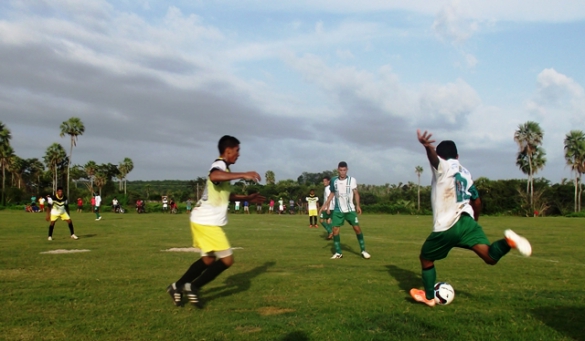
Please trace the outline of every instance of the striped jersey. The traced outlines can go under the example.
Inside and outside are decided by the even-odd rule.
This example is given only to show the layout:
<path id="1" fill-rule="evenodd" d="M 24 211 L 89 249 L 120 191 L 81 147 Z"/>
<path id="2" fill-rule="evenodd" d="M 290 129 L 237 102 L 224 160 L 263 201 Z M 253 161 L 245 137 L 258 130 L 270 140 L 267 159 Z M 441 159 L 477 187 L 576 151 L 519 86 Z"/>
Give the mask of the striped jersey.
<path id="1" fill-rule="evenodd" d="M 471 199 L 477 199 L 479 195 L 472 179 L 470 172 L 460 164 L 457 159 L 453 159 L 445 160 L 439 157 L 439 164 L 437 169 L 430 165 L 433 172 L 431 188 L 431 197 L 433 213 L 433 232 L 438 232 L 445 231 L 452 227 L 458 220 L 462 213 L 466 213 L 473 217 L 474 213 L 472 206 L 469 203 Z"/>
<path id="2" fill-rule="evenodd" d="M 68 200 L 66 196 L 59 197 L 55 194 L 56 195 L 50 195 L 47 200 L 47 204 L 51 209 L 51 215 L 60 215 L 66 213 L 67 213 L 68 207 Z"/>
<path id="3" fill-rule="evenodd" d="M 334 193 L 335 197 L 335 211 L 346 213 L 355 211 L 355 207 L 353 201 L 353 190 L 357 189 L 357 183 L 356 179 L 350 176 L 346 176 L 345 180 L 338 177 L 334 177 L 331 181 L 330 186 L 330 191 Z"/>
<path id="4" fill-rule="evenodd" d="M 311 210 L 317 210 L 317 205 L 319 198 L 316 196 L 313 195 L 305 198 L 308 204 L 308 209 Z"/>
<path id="5" fill-rule="evenodd" d="M 230 181 L 217 182 L 215 183 L 211 181 L 209 175 L 215 170 L 230 172 L 229 168 L 224 160 L 220 158 L 214 161 L 211 166 L 202 197 L 192 211 L 190 218 L 192 222 L 203 225 L 218 226 L 223 226 L 227 224 L 227 209 L 229 205 L 230 191 Z"/>
<path id="6" fill-rule="evenodd" d="M 328 198 L 330 193 L 331 193 L 330 184 L 329 186 L 325 186 L 324 191 L 324 202 L 325 204 Z M 335 200 L 331 200 L 331 201 L 329 205 L 329 210 L 332 211 L 335 209 Z"/>

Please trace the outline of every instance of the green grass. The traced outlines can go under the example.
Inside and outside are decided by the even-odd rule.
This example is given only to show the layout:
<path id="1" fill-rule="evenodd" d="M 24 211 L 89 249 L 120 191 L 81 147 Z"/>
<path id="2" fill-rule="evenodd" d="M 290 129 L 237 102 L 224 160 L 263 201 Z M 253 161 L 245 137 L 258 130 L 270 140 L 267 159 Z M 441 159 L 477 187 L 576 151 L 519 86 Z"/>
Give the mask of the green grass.
<path id="1" fill-rule="evenodd" d="M 511 228 L 529 238 L 533 246 L 533 257 L 523 258 L 514 249 L 495 266 L 486 265 L 470 251 L 454 249 L 446 259 L 436 263 L 439 280 L 450 282 L 457 292 L 452 305 L 431 308 L 413 302 L 407 293 L 411 287 L 422 287 L 418 254 L 422 243 L 430 231 L 431 217 L 376 215 L 363 215 L 361 219 L 367 248 L 373 258 L 362 260 L 354 233 L 347 225 L 341 229 L 344 259 L 330 260 L 332 243 L 325 240 L 324 229 L 309 229 L 307 216 L 231 215 L 225 230 L 233 246 L 236 263 L 202 290 L 205 308 L 175 307 L 164 288 L 180 276 L 199 255 L 191 253 L 162 252 L 168 248 L 192 246 L 187 215 L 133 214 L 117 215 L 105 212 L 103 221 L 96 222 L 90 213 L 72 213 L 79 241 L 70 240 L 65 222 L 57 222 L 53 242 L 46 241 L 47 225 L 43 215 L 9 211 L 0 211 L 0 340 L 368 340 L 585 340 L 585 263 L 583 255 L 584 225 L 583 219 L 545 218 L 484 217 L 480 220 L 490 240 L 501 238 L 504 229 Z M 40 254 L 54 249 L 90 249 L 85 253 L 63 254 Z"/>

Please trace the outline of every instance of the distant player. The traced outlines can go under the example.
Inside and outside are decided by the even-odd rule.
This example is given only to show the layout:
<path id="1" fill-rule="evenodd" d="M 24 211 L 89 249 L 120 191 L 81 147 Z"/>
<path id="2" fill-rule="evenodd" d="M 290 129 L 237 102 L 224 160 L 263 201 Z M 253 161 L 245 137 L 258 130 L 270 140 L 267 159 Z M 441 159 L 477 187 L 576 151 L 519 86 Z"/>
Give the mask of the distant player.
<path id="1" fill-rule="evenodd" d="M 269 214 L 272 214 L 274 211 L 274 206 L 275 204 L 274 199 L 271 199 L 269 203 Z"/>
<path id="2" fill-rule="evenodd" d="M 333 238 L 333 235 L 331 223 L 331 216 L 330 212 L 334 211 L 335 207 L 335 202 L 336 201 L 332 200 L 329 205 L 328 209 L 326 208 L 320 212 L 320 221 L 322 225 L 328 233 L 327 239 L 329 240 Z M 326 202 L 328 197 L 331 192 L 330 185 L 331 178 L 328 176 L 323 177 L 324 193 L 323 201 Z"/>
<path id="3" fill-rule="evenodd" d="M 432 169 L 431 200 L 433 211 L 433 231 L 423 244 L 420 255 L 424 290 L 411 289 L 410 294 L 415 301 L 431 306 L 435 306 L 434 291 L 434 286 L 436 279 L 435 261 L 446 258 L 453 246 L 472 250 L 487 264 L 494 265 L 514 247 L 524 256 L 529 256 L 531 252 L 531 246 L 527 239 L 518 235 L 511 230 L 505 230 L 505 238 L 497 241 L 490 245 L 489 241 L 477 221 L 479 217 L 481 208 L 481 201 L 469 171 L 459 163 L 457 149 L 454 141 L 443 141 L 435 148 L 430 133 L 417 131 L 418 140 L 425 147 L 426 153 Z"/>
<path id="4" fill-rule="evenodd" d="M 310 195 L 304 199 L 307 201 L 308 207 L 308 211 L 310 224 L 309 227 L 312 228 L 318 228 L 317 224 L 317 220 L 319 205 L 318 201 L 319 199 L 314 193 L 313 189 L 310 190 Z"/>
<path id="5" fill-rule="evenodd" d="M 100 215 L 101 197 L 98 193 L 94 193 L 94 212 L 96 215 L 96 219 L 94 220 L 98 221 L 102 219 L 101 215 Z"/>
<path id="6" fill-rule="evenodd" d="M 284 201 L 281 197 L 278 201 L 279 207 L 279 215 L 284 213 Z"/>
<path id="7" fill-rule="evenodd" d="M 63 188 L 58 186 L 56 195 L 48 196 L 47 201 L 48 211 L 47 209 L 46 221 L 50 221 L 49 229 L 48 234 L 48 241 L 53 241 L 52 237 L 55 223 L 57 219 L 61 218 L 60 219 L 67 222 L 70 232 L 70 237 L 75 240 L 79 239 L 74 233 L 74 229 L 72 221 L 69 215 L 69 209 L 67 197 L 63 193 Z"/>
<path id="8" fill-rule="evenodd" d="M 240 209 L 240 201 L 235 201 L 235 213 L 239 213 Z"/>
<path id="9" fill-rule="evenodd" d="M 201 250 L 201 258 L 194 262 L 180 279 L 168 286 L 167 291 L 170 295 L 175 305 L 180 306 L 182 302 L 182 295 L 186 295 L 190 303 L 198 307 L 202 307 L 200 299 L 200 288 L 214 279 L 233 264 L 233 252 L 222 227 L 227 224 L 227 210 L 230 200 L 246 200 L 253 203 L 266 200 L 257 193 L 246 195 L 240 195 L 230 194 L 230 181 L 242 179 L 247 180 L 260 181 L 260 175 L 254 171 L 239 173 L 232 173 L 229 167 L 238 160 L 240 149 L 240 142 L 234 137 L 225 135 L 219 141 L 218 146 L 220 157 L 213 162 L 208 175 L 204 192 L 201 199 L 191 213 L 190 222 L 193 241 L 193 246 Z"/>
<path id="10" fill-rule="evenodd" d="M 365 244 L 357 215 L 362 213 L 356 179 L 347 175 L 348 168 L 346 162 L 342 161 L 338 165 L 338 170 L 339 176 L 332 179 L 330 185 L 331 192 L 328 197 L 326 202 L 321 208 L 321 212 L 326 211 L 331 214 L 333 230 L 333 238 L 336 253 L 330 259 L 340 259 L 343 257 L 340 243 L 340 238 L 339 234 L 341 225 L 342 226 L 346 220 L 353 228 L 359 243 L 362 257 L 368 260 L 371 256 L 365 249 Z M 329 207 L 331 202 L 335 197 L 335 208 L 332 212 Z"/>

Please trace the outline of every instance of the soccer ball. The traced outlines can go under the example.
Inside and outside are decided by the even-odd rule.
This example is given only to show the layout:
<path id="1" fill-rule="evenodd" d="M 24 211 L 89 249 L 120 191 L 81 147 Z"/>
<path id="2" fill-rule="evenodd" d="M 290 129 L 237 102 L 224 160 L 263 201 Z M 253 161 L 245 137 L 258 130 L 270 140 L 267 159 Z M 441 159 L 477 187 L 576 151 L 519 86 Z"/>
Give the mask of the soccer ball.
<path id="1" fill-rule="evenodd" d="M 450 304 L 453 300 L 455 296 L 455 292 L 453 288 L 449 283 L 443 282 L 439 282 L 434 285 L 435 299 L 436 303 L 440 305 L 445 305 Z"/>

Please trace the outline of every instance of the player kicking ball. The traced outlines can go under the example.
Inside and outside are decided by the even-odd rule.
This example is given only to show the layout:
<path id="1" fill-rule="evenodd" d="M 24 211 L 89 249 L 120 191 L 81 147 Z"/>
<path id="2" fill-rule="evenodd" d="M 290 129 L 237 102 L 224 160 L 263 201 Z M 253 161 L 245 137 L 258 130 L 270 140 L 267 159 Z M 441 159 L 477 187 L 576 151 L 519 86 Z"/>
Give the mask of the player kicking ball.
<path id="1" fill-rule="evenodd" d="M 433 214 L 433 231 L 423 244 L 420 255 L 424 291 L 414 288 L 410 290 L 410 294 L 415 301 L 423 303 L 431 307 L 435 305 L 434 286 L 436 279 L 435 261 L 446 258 L 450 250 L 454 247 L 471 249 L 487 264 L 494 265 L 514 247 L 524 256 L 530 256 L 532 251 L 531 246 L 527 239 L 518 235 L 511 230 L 505 230 L 505 238 L 491 244 L 477 221 L 480 215 L 481 201 L 469 171 L 460 164 L 456 144 L 452 141 L 443 141 L 435 148 L 431 133 L 417 131 L 417 136 L 419 141 L 425 148 L 432 171 L 431 197 Z"/>
<path id="2" fill-rule="evenodd" d="M 235 137 L 226 135 L 219 140 L 218 146 L 220 157 L 212 163 L 207 180 L 205 189 L 201 199 L 192 211 L 190 218 L 190 222 L 193 241 L 193 246 L 201 250 L 201 258 L 194 262 L 180 279 L 168 286 L 167 291 L 176 306 L 182 305 L 182 296 L 186 295 L 189 302 L 197 307 L 202 308 L 199 292 L 201 288 L 214 279 L 234 263 L 233 252 L 222 227 L 227 224 L 227 209 L 230 201 L 242 201 L 246 200 L 251 203 L 262 202 L 266 199 L 257 193 L 249 195 L 236 195 L 230 193 L 230 181 L 242 179 L 246 180 L 261 181 L 260 175 L 254 171 L 239 173 L 231 172 L 229 166 L 235 163 L 239 157 L 240 143 Z"/>

